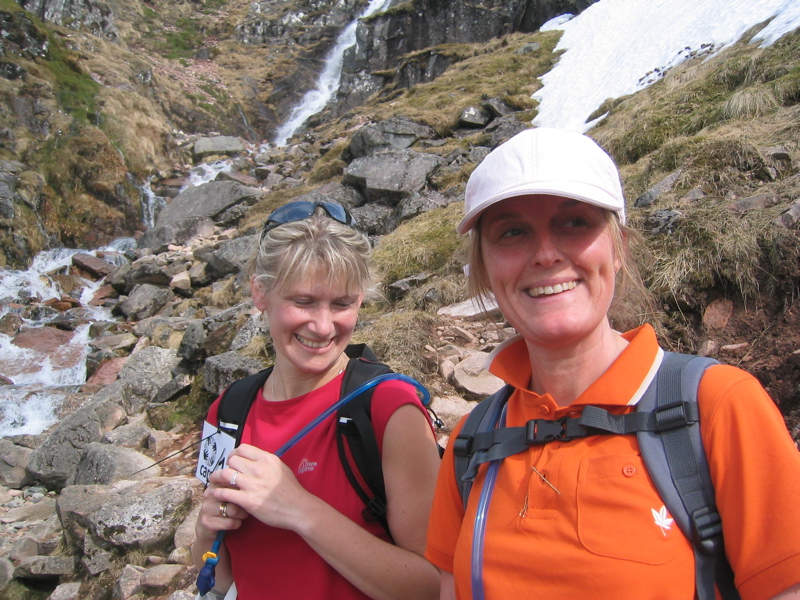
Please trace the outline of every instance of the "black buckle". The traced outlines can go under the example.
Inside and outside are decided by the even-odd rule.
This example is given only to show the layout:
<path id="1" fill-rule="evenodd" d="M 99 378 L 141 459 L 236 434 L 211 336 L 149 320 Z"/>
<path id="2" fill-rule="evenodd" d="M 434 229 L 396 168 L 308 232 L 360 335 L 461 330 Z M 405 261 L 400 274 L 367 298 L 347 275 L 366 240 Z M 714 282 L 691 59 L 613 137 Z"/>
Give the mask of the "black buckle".
<path id="1" fill-rule="evenodd" d="M 710 556 L 717 554 L 723 551 L 724 546 L 723 542 L 721 518 L 715 506 L 707 506 L 696 510 L 691 515 L 693 538 L 693 542 L 700 550 L 702 554 Z"/>
<path id="2" fill-rule="evenodd" d="M 367 502 L 365 507 L 362 512 L 362 516 L 366 521 L 373 522 L 384 516 L 387 511 L 386 504 L 374 497 Z"/>
<path id="3" fill-rule="evenodd" d="M 566 419 L 554 420 L 535 419 L 526 422 L 526 443 L 530 445 L 535 444 L 545 443 L 553 441 L 569 441 L 571 438 L 566 435 Z"/>
<path id="4" fill-rule="evenodd" d="M 454 455 L 460 457 L 465 457 L 470 456 L 470 453 L 472 445 L 473 437 L 468 435 L 459 435 L 455 440 L 453 445 L 454 451 Z"/>
<path id="5" fill-rule="evenodd" d="M 656 426 L 658 431 L 667 431 L 681 427 L 693 422 L 689 417 L 687 413 L 687 402 L 678 401 L 657 408 L 654 412 Z"/>

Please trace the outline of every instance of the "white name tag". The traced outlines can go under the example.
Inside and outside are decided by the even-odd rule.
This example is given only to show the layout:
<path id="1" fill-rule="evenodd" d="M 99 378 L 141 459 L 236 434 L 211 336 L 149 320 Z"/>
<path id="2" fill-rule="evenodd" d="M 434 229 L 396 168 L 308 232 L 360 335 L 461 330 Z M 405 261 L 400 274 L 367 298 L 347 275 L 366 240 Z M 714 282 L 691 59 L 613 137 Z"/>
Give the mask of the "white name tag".
<path id="1" fill-rule="evenodd" d="M 195 476 L 207 486 L 210 475 L 215 471 L 225 467 L 229 455 L 235 447 L 235 439 L 208 422 L 204 422 L 202 437 L 203 441 L 200 447 L 197 470 Z"/>

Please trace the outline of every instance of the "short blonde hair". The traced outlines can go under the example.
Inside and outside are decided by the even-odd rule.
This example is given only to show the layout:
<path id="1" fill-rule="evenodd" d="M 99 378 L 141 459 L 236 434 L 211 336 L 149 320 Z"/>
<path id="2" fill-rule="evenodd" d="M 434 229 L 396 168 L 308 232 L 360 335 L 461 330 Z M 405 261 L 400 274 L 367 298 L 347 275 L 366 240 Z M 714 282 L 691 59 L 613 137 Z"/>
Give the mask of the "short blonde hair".
<path id="1" fill-rule="evenodd" d="M 316 270 L 325 273 L 327 281 L 335 284 L 343 283 L 348 291 L 356 291 L 364 294 L 365 300 L 377 295 L 377 286 L 371 265 L 371 246 L 369 240 L 362 233 L 327 216 L 321 208 L 309 218 L 278 225 L 261 235 L 247 266 L 247 276 L 256 279 L 265 291 L 285 288 L 289 282 L 299 280 Z"/>

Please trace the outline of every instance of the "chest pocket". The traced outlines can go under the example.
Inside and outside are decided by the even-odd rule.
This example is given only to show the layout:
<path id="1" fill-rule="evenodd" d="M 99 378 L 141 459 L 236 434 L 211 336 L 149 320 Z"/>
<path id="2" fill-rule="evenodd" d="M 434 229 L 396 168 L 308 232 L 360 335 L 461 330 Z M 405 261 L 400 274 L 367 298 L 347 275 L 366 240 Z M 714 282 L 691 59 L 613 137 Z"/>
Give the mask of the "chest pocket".
<path id="1" fill-rule="evenodd" d="M 620 454 L 589 458 L 581 461 L 577 491 L 578 533 L 581 544 L 590 552 L 602 556 L 653 565 L 663 564 L 671 560 L 679 552 L 689 547 L 687 540 L 671 517 L 648 475 L 640 455 Z"/>

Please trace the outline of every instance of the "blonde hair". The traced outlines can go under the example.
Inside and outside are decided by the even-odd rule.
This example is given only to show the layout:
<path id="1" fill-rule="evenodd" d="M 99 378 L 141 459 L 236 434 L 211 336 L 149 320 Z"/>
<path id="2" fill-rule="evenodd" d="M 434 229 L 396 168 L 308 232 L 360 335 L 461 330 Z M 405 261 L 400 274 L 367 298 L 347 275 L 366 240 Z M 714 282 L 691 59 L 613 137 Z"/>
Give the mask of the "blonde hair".
<path id="1" fill-rule="evenodd" d="M 308 218 L 279 225 L 261 235 L 247 266 L 247 275 L 258 281 L 265 291 L 284 289 L 290 281 L 301 280 L 313 272 L 325 273 L 327 282 L 344 285 L 348 291 L 362 292 L 366 300 L 377 295 L 377 284 L 371 268 L 371 246 L 368 239 L 358 231 L 327 216 L 319 207 L 313 216 Z"/>
<path id="2" fill-rule="evenodd" d="M 651 293 L 647 288 L 640 274 L 633 252 L 642 242 L 640 235 L 634 230 L 621 223 L 616 213 L 609 210 L 603 210 L 610 230 L 615 254 L 620 260 L 621 266 L 616 276 L 614 297 L 608 314 L 615 325 L 627 329 L 640 324 L 646 315 L 653 314 L 654 304 Z M 486 301 L 494 297 L 489 284 L 489 277 L 483 262 L 481 238 L 481 223 L 480 218 L 470 233 L 469 249 L 470 257 L 468 284 L 468 291 L 485 310 Z"/>

